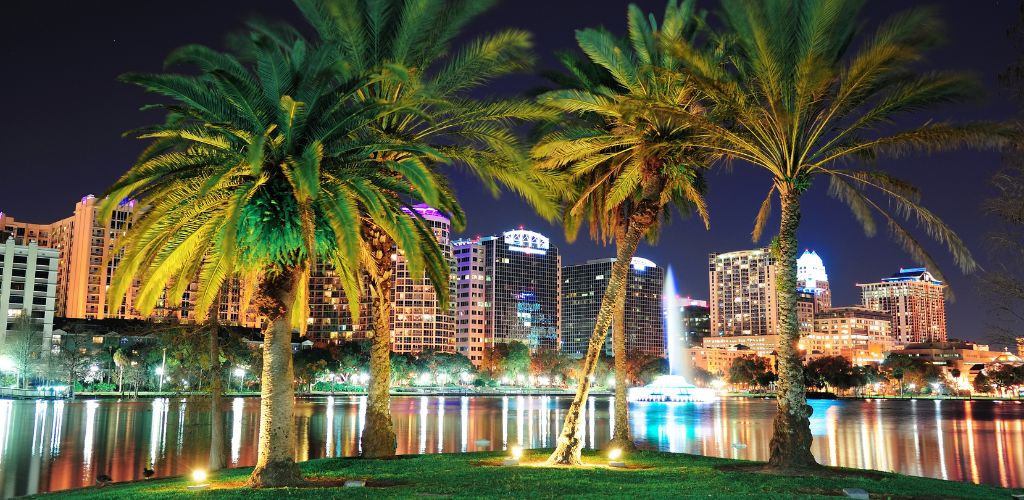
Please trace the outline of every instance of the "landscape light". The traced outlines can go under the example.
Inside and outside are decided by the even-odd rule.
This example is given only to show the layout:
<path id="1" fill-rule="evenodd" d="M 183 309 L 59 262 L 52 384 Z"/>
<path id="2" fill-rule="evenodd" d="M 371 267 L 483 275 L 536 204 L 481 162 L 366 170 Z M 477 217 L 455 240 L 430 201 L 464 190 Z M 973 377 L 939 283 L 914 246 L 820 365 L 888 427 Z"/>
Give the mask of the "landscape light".
<path id="1" fill-rule="evenodd" d="M 237 377 L 243 377 L 245 373 L 246 369 L 239 367 L 234 370 L 234 375 Z"/>
<path id="2" fill-rule="evenodd" d="M 196 484 L 191 485 L 187 486 L 187 490 L 196 490 L 205 489 L 209 487 L 209 483 L 206 482 L 208 476 L 206 471 L 201 469 L 197 469 L 192 472 L 191 477 Z"/>
<path id="3" fill-rule="evenodd" d="M 514 466 L 519 465 L 520 461 L 523 451 L 522 447 L 518 445 L 514 445 L 509 449 L 510 451 L 511 457 L 503 459 L 503 466 Z"/>
<path id="4" fill-rule="evenodd" d="M 610 467 L 625 467 L 625 463 L 619 459 L 622 457 L 622 449 L 617 447 L 611 449 L 608 454 L 609 459 L 608 463 Z"/>
<path id="5" fill-rule="evenodd" d="M 164 374 L 164 370 L 162 367 L 158 367 L 155 371 L 156 374 L 161 376 Z"/>

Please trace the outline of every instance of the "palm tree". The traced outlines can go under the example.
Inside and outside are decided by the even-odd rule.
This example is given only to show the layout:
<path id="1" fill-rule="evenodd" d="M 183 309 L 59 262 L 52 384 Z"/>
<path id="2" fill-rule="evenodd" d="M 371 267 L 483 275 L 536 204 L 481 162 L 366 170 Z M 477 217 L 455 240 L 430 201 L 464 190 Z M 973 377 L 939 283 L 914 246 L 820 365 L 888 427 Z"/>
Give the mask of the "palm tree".
<path id="1" fill-rule="evenodd" d="M 581 224 L 588 222 L 592 238 L 616 243 L 616 256 L 587 351 L 574 400 L 567 413 L 556 449 L 548 463 L 581 464 L 580 412 L 587 399 L 594 370 L 612 322 L 616 385 L 614 446 L 633 448 L 629 432 L 624 324 L 624 306 L 629 268 L 641 239 L 653 240 L 675 207 L 683 213 L 696 212 L 708 225 L 702 171 L 714 158 L 693 147 L 693 125 L 675 116 L 703 112 L 688 79 L 678 77 L 679 61 L 665 49 L 662 40 L 689 39 L 697 34 L 693 0 L 679 5 L 670 0 L 660 27 L 653 16 L 647 17 L 635 4 L 628 8 L 629 40 L 622 40 L 601 29 L 578 30 L 575 37 L 586 58 L 563 56 L 563 61 L 572 76 L 558 78 L 566 89 L 550 91 L 539 96 L 540 103 L 577 117 L 572 123 L 543 137 L 532 151 L 541 168 L 569 172 L 576 188 L 568 195 L 563 214 L 567 237 L 573 240 Z M 674 114 L 663 112 L 660 108 L 675 110 Z"/>
<path id="2" fill-rule="evenodd" d="M 129 366 L 130 362 L 123 349 L 117 349 L 114 353 L 112 358 L 113 362 L 118 370 L 118 391 L 123 397 L 123 377 L 125 368 Z"/>
<path id="3" fill-rule="evenodd" d="M 466 167 L 497 195 L 501 185 L 523 196 L 548 218 L 555 216 L 555 208 L 543 195 L 545 181 L 531 167 L 511 127 L 518 122 L 551 117 L 551 112 L 526 99 L 473 99 L 468 93 L 501 76 L 530 68 L 530 34 L 516 30 L 501 31 L 469 42 L 452 54 L 451 42 L 469 22 L 494 4 L 488 0 L 461 0 L 438 2 L 411 0 L 295 0 L 320 37 L 340 48 L 342 58 L 355 72 L 374 74 L 398 64 L 408 72 L 402 81 L 378 81 L 359 90 L 358 100 L 389 103 L 404 110 L 375 121 L 374 128 L 381 136 L 400 143 L 428 143 L 445 158 Z M 396 250 L 396 241 L 371 223 L 365 225 L 365 240 L 369 245 L 364 254 L 372 305 L 372 340 L 366 422 L 361 439 L 363 457 L 394 456 L 396 443 L 389 403 L 390 376 L 391 296 L 394 282 L 392 256 Z M 408 252 L 408 242 L 398 242 L 397 251 Z M 445 287 L 447 282 L 434 281 L 436 287 Z"/>
<path id="4" fill-rule="evenodd" d="M 780 267 L 777 286 L 780 314 L 778 357 L 778 412 L 775 419 L 769 464 L 777 469 L 815 465 L 810 449 L 812 439 L 798 344 L 799 334 L 796 308 L 796 271 L 797 231 L 801 217 L 801 198 L 816 177 L 825 176 L 830 180 L 829 194 L 849 206 L 869 237 L 876 232 L 876 215 L 882 218 L 894 239 L 913 257 L 937 272 L 937 265 L 904 224 L 913 219 L 932 238 L 945 245 L 962 271 L 972 272 L 977 264 L 957 234 L 921 204 L 918 189 L 880 169 L 857 167 L 855 161 L 898 157 L 914 151 L 933 152 L 964 146 L 995 147 L 1011 134 L 1005 127 L 986 123 L 955 124 L 929 120 L 911 125 L 910 119 L 895 124 L 895 118 L 950 103 L 962 102 L 980 94 L 977 82 L 968 75 L 944 71 L 922 72 L 913 67 L 941 38 L 941 25 L 930 9 L 912 9 L 889 18 L 872 33 L 861 32 L 860 1 L 722 1 L 725 27 L 717 43 L 705 48 L 684 40 L 676 42 L 676 54 L 687 61 L 687 69 L 716 107 L 728 110 L 729 121 L 719 122 L 695 116 L 693 122 L 707 129 L 706 147 L 768 172 L 774 180 L 755 220 L 753 238 L 757 242 L 767 222 L 776 196 L 782 210 L 779 231 L 772 246 Z M 722 46 L 731 46 L 730 64 L 718 64 Z"/>
<path id="5" fill-rule="evenodd" d="M 167 64 L 189 64 L 199 68 L 199 74 L 128 74 L 121 78 L 169 99 L 166 122 L 138 131 L 138 137 L 153 140 L 128 172 L 110 190 L 99 215 L 106 218 L 117 203 L 137 203 L 139 207 L 125 236 L 118 240 L 119 263 L 108 292 L 113 303 L 120 303 L 133 279 L 141 280 L 136 305 L 145 315 L 164 294 L 174 307 L 191 281 L 197 283 L 198 292 L 192 296 L 198 321 L 204 320 L 226 280 L 238 276 L 268 326 L 264 328 L 261 421 L 257 464 L 249 480 L 252 486 L 289 485 L 302 480 L 294 459 L 293 424 L 293 373 L 290 343 L 294 328 L 302 332 L 308 312 L 306 296 L 310 268 L 318 261 L 329 262 L 338 272 L 354 315 L 358 314 L 360 252 L 364 252 L 363 229 L 370 218 L 378 230 L 405 245 L 410 267 L 440 281 L 447 278 L 447 264 L 427 225 L 420 218 L 405 216 L 408 200 L 423 201 L 446 211 L 455 208 L 444 190 L 438 188 L 424 162 L 440 160 L 439 152 L 414 144 L 384 140 L 373 134 L 371 124 L 389 112 L 386 106 L 355 98 L 361 88 L 403 75 L 399 67 L 370 76 L 349 73 L 334 43 L 308 43 L 296 30 L 283 27 L 268 29 L 255 25 L 249 36 L 236 38 L 234 53 L 218 52 L 202 46 L 186 46 L 172 53 Z M 402 158 L 391 160 L 397 150 Z"/>

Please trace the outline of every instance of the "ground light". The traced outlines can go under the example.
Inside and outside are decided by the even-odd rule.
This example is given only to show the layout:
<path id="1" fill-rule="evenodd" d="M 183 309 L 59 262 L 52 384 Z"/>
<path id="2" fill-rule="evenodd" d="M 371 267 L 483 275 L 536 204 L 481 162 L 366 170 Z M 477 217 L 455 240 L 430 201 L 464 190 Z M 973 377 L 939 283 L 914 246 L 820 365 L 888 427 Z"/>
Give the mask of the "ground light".
<path id="1" fill-rule="evenodd" d="M 620 460 L 622 456 L 622 452 L 621 448 L 612 448 L 608 454 L 609 460 L 608 464 L 610 467 L 623 468 L 625 467 L 625 463 Z"/>
<path id="2" fill-rule="evenodd" d="M 190 485 L 186 489 L 192 490 L 207 489 L 210 485 L 206 482 L 208 477 L 206 470 L 197 469 L 192 472 L 191 477 L 196 484 Z"/>
<path id="3" fill-rule="evenodd" d="M 520 464 L 520 459 L 522 455 L 523 451 L 522 447 L 518 445 L 510 447 L 510 457 L 503 459 L 503 466 L 516 466 Z"/>

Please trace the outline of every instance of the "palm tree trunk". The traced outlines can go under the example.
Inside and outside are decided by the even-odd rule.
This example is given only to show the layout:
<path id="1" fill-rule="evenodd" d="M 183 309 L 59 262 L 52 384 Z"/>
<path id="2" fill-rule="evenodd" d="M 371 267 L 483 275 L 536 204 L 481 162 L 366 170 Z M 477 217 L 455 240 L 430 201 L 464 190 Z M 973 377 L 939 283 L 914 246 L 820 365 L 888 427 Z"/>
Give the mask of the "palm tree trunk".
<path id="1" fill-rule="evenodd" d="M 260 423 L 257 463 L 249 479 L 249 487 L 269 487 L 295 485 L 302 482 L 302 477 L 294 458 L 294 409 L 293 364 L 291 346 L 292 327 L 291 314 L 295 296 L 302 281 L 301 276 L 302 268 L 287 268 L 278 274 L 266 277 L 261 284 L 257 303 L 260 313 L 270 322 L 264 333 Z"/>
<path id="2" fill-rule="evenodd" d="M 625 304 L 628 291 L 628 268 L 627 266 L 626 283 L 621 288 L 616 301 L 612 330 L 612 334 L 615 380 L 615 401 L 614 408 L 615 426 L 609 447 L 625 450 L 632 450 L 637 449 L 631 437 L 631 429 L 629 423 L 629 405 L 627 397 L 627 373 L 625 321 Z M 616 238 L 617 246 L 625 238 L 624 231 L 619 230 Z M 631 264 L 631 258 L 625 261 Z"/>
<path id="3" fill-rule="evenodd" d="M 577 392 L 567 412 L 555 451 L 547 460 L 547 464 L 578 465 L 582 464 L 581 457 L 582 442 L 580 417 L 581 409 L 588 399 L 591 382 L 600 354 L 604 347 L 608 329 L 612 322 L 616 309 L 616 303 L 627 281 L 630 264 L 641 239 L 655 219 L 654 211 L 645 211 L 630 217 L 624 238 L 618 242 L 617 254 L 596 321 L 579 377 Z"/>
<path id="4" fill-rule="evenodd" d="M 397 441 L 390 411 L 390 338 L 391 297 L 393 285 L 394 262 L 391 257 L 394 252 L 394 243 L 380 228 L 368 228 L 367 239 L 376 269 L 369 273 L 369 285 L 372 302 L 372 332 L 370 358 L 370 377 L 367 389 L 367 399 L 365 425 L 361 438 L 362 456 L 370 458 L 395 456 Z"/>
<path id="5" fill-rule="evenodd" d="M 210 402 L 211 406 L 211 437 L 208 469 L 213 472 L 224 467 L 224 414 L 220 411 L 223 394 L 222 368 L 220 363 L 219 330 L 215 311 L 212 316 L 213 325 L 210 329 L 209 344 L 211 364 Z"/>
<path id="6" fill-rule="evenodd" d="M 773 434 L 770 443 L 769 467 L 783 469 L 813 466 L 816 462 L 810 450 L 812 439 L 809 422 L 812 408 L 807 404 L 802 362 L 798 348 L 800 336 L 796 304 L 796 285 L 797 231 L 801 217 L 799 191 L 791 185 L 781 185 L 779 189 L 781 206 L 780 230 L 778 236 L 776 291 L 779 304 L 779 342 L 777 348 L 778 371 L 777 394 L 778 410 L 774 420 Z"/>

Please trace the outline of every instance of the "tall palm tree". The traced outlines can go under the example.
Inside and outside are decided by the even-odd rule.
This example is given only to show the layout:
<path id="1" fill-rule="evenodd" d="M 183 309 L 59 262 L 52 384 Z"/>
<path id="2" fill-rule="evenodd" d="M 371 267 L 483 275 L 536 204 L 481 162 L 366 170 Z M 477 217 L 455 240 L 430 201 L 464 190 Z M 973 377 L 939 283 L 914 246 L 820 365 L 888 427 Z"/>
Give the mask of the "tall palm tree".
<path id="1" fill-rule="evenodd" d="M 694 128 L 689 121 L 676 116 L 704 112 L 688 79 L 678 77 L 679 62 L 661 40 L 690 39 L 698 32 L 693 1 L 668 2 L 660 28 L 653 16 L 647 16 L 634 4 L 628 8 L 629 40 L 620 39 L 601 29 L 577 30 L 576 39 L 586 57 L 562 56 L 570 76 L 558 79 L 566 89 L 550 91 L 539 96 L 540 103 L 576 117 L 571 123 L 542 137 L 533 150 L 533 156 L 542 169 L 568 172 L 576 188 L 568 195 L 563 214 L 567 236 L 572 240 L 583 223 L 589 223 L 591 237 L 604 241 L 615 240 L 616 256 L 587 351 L 574 400 L 567 413 L 556 449 L 548 463 L 581 464 L 580 412 L 587 399 L 594 370 L 612 322 L 616 385 L 614 446 L 633 447 L 629 432 L 624 324 L 624 305 L 630 264 L 642 238 L 654 239 L 674 208 L 684 213 L 696 212 L 707 226 L 702 170 L 715 158 L 693 146 Z M 668 114 L 662 108 L 675 110 Z"/>
<path id="2" fill-rule="evenodd" d="M 777 287 L 780 315 L 778 355 L 778 407 L 770 449 L 770 467 L 785 468 L 815 465 L 810 449 L 812 439 L 801 362 L 796 304 L 796 256 L 802 197 L 816 177 L 825 176 L 830 180 L 829 194 L 849 206 L 869 237 L 876 232 L 876 215 L 882 218 L 894 239 L 913 257 L 937 272 L 937 266 L 904 223 L 911 220 L 924 228 L 926 234 L 947 247 L 960 269 L 967 273 L 977 268 L 973 257 L 955 232 L 920 203 L 918 189 L 881 169 L 858 166 L 858 161 L 876 162 L 882 158 L 897 158 L 912 151 L 933 152 L 965 146 L 981 147 L 996 146 L 1011 133 L 1003 126 L 985 123 L 955 124 L 914 117 L 914 113 L 931 110 L 942 104 L 962 102 L 979 94 L 979 84 L 968 75 L 943 71 L 923 72 L 913 67 L 940 39 L 942 26 L 930 9 L 914 9 L 890 17 L 872 33 L 862 32 L 861 1 L 759 1 L 723 0 L 724 28 L 718 40 L 731 47 L 730 64 L 719 64 L 720 43 L 705 47 L 684 41 L 676 42 L 676 54 L 687 61 L 687 69 L 717 108 L 727 109 L 730 119 L 722 123 L 694 116 L 694 123 L 707 129 L 706 147 L 768 172 L 774 180 L 755 220 L 753 236 L 756 242 L 767 224 L 776 197 L 781 207 L 780 227 L 772 248 L 780 266 Z"/>
<path id="3" fill-rule="evenodd" d="M 355 98 L 368 85 L 403 76 L 400 67 L 369 76 L 348 71 L 334 43 L 308 43 L 293 28 L 260 29 L 235 40 L 236 51 L 224 54 L 201 46 L 185 46 L 171 55 L 166 63 L 197 66 L 198 74 L 128 74 L 122 79 L 168 99 L 166 122 L 140 130 L 136 135 L 153 141 L 126 174 L 110 190 L 99 215 L 106 218 L 118 203 L 138 203 L 131 227 L 118 242 L 119 263 L 108 292 L 111 302 L 120 303 L 133 279 L 141 280 L 135 305 L 146 315 L 162 295 L 177 303 L 190 282 L 197 282 L 194 308 L 199 321 L 211 309 L 225 281 L 238 275 L 265 322 L 263 349 L 261 421 L 257 464 L 249 480 L 252 486 L 279 486 L 302 481 L 294 459 L 293 422 L 293 371 L 290 345 L 293 329 L 302 332 L 308 313 L 306 298 L 310 268 L 318 261 L 330 262 L 338 272 L 354 315 L 358 315 L 359 270 L 365 221 L 405 247 L 410 267 L 442 283 L 447 279 L 447 263 L 426 222 L 403 212 L 415 200 L 453 212 L 455 204 L 425 164 L 442 158 L 437 151 L 408 142 L 399 143 L 374 135 L 371 124 L 389 112 L 389 107 Z"/>
<path id="4" fill-rule="evenodd" d="M 389 81 L 379 80 L 359 90 L 358 100 L 389 103 L 404 110 L 379 119 L 372 126 L 381 136 L 400 143 L 408 142 L 429 144 L 449 160 L 467 168 L 497 195 L 501 185 L 521 195 L 549 219 L 555 215 L 555 206 L 544 196 L 546 181 L 533 170 L 512 128 L 518 122 L 550 117 L 552 113 L 528 99 L 475 99 L 468 94 L 499 77 L 530 68 L 530 34 L 516 30 L 502 31 L 468 42 L 456 52 L 451 50 L 452 40 L 477 16 L 491 7 L 493 0 L 459 0 L 440 2 L 413 0 L 295 0 L 320 37 L 340 48 L 342 58 L 356 73 L 375 74 L 398 64 L 407 71 L 406 79 Z M 372 300 L 372 341 L 366 422 L 361 439 L 363 457 L 394 456 L 396 443 L 390 411 L 389 394 L 390 385 L 391 297 L 394 280 L 392 255 L 396 250 L 395 240 L 371 224 L 366 224 L 367 259 L 365 263 Z M 407 244 L 398 241 L 397 251 L 408 252 Z M 446 162 L 432 162 L 434 168 Z"/>

